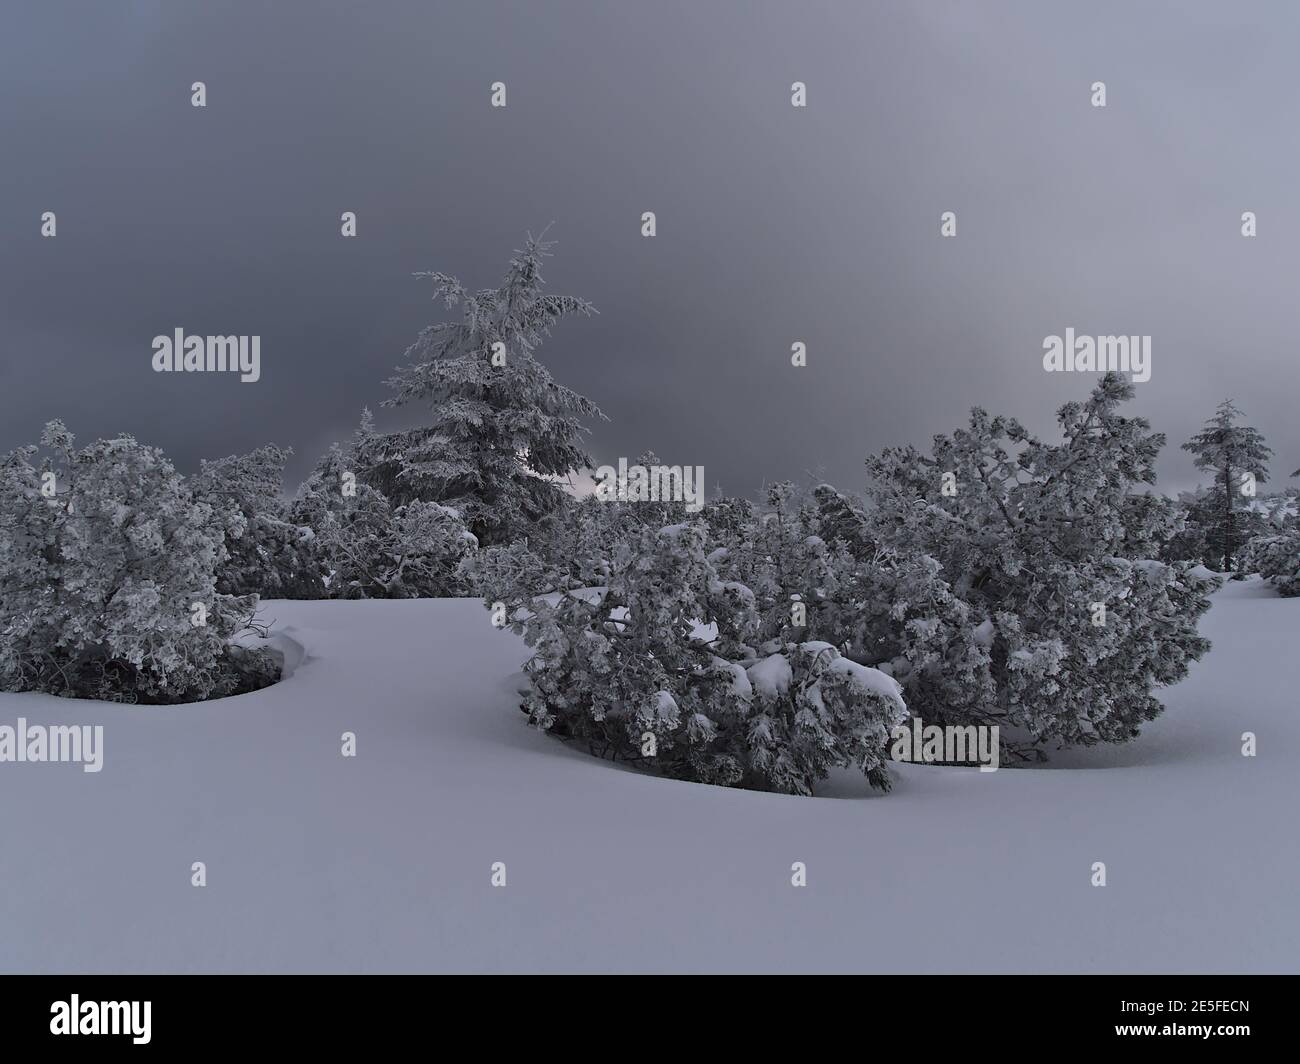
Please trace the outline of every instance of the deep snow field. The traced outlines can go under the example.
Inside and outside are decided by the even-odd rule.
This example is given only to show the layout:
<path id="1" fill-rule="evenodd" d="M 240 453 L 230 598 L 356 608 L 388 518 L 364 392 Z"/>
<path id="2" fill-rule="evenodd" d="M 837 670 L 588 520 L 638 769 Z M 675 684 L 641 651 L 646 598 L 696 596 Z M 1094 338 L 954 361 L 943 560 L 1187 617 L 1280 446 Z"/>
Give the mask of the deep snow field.
<path id="1" fill-rule="evenodd" d="M 1215 647 L 1182 685 L 1162 693 L 1168 711 L 1131 745 L 1057 754 L 1049 767 L 995 771 L 899 765 L 892 794 L 872 795 L 861 776 L 841 774 L 812 799 L 720 789 L 660 779 L 594 759 L 528 727 L 512 691 L 527 648 L 513 635 L 495 630 L 479 601 L 268 602 L 262 614 L 307 653 L 287 681 L 254 694 L 186 707 L 137 707 L 0 693 L 0 723 L 104 724 L 103 771 L 86 774 L 78 764 L 0 764 L 0 970 L 11 972 L 805 971 L 978 972 L 1300 971 L 1300 600 L 1282 600 L 1254 580 L 1226 585 L 1203 624 Z M 340 756 L 342 732 L 357 733 L 357 757 Z M 1242 732 L 1258 735 L 1258 757 L 1241 756 Z M 791 886 L 792 862 L 806 863 L 808 886 Z M 491 886 L 490 865 L 506 862 L 507 886 Z M 1092 887 L 1092 862 L 1106 862 L 1108 885 Z M 192 862 L 206 862 L 207 886 L 191 886 Z"/>

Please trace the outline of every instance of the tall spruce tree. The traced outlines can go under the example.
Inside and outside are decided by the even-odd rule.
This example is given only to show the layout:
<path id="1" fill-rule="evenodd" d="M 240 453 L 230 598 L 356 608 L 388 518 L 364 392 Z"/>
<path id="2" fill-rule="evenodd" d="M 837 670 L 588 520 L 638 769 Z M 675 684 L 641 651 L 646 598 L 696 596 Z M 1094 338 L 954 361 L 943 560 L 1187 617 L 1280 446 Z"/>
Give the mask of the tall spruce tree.
<path id="1" fill-rule="evenodd" d="M 534 354 L 556 321 L 570 315 L 590 316 L 595 309 L 583 299 L 545 293 L 542 266 L 552 244 L 541 234 L 516 251 L 500 286 L 471 293 L 453 276 L 436 272 L 416 274 L 433 280 L 433 296 L 449 308 L 461 307 L 461 320 L 430 325 L 405 352 L 409 363 L 385 383 L 397 393 L 384 406 L 428 403 L 433 415 L 432 424 L 394 433 L 363 433 L 358 440 L 359 475 L 399 506 L 416 500 L 440 503 L 457 509 L 481 545 L 501 544 L 524 536 L 532 525 L 560 505 L 563 490 L 556 481 L 592 463 L 581 442 L 585 419 L 604 417 L 594 402 L 555 382 Z"/>
<path id="2" fill-rule="evenodd" d="M 1201 432 L 1182 445 L 1182 449 L 1195 454 L 1195 466 L 1215 473 L 1211 510 L 1214 516 L 1208 537 L 1211 549 L 1221 561 L 1222 572 L 1233 572 L 1235 559 L 1248 536 L 1239 514 L 1239 506 L 1247 496 L 1242 491 L 1247 483 L 1265 483 L 1268 477 L 1267 464 L 1272 454 L 1261 433 L 1252 426 L 1237 423 L 1244 416 L 1231 400 L 1224 400 Z"/>

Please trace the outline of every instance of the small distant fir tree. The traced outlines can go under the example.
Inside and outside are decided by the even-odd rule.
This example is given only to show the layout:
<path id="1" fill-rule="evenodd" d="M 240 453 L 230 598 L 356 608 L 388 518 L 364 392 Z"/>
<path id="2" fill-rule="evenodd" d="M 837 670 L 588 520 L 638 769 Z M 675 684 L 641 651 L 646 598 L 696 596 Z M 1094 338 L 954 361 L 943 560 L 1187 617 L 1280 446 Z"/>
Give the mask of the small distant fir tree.
<path id="1" fill-rule="evenodd" d="M 1246 484 L 1267 482 L 1267 463 L 1272 454 L 1261 433 L 1252 426 L 1237 423 L 1243 415 L 1231 400 L 1224 400 L 1202 430 L 1181 446 L 1196 456 L 1194 465 L 1215 475 L 1209 508 L 1210 520 L 1207 532 L 1209 550 L 1223 572 L 1233 572 L 1239 553 L 1249 536 L 1241 512 L 1250 496 L 1242 491 Z"/>

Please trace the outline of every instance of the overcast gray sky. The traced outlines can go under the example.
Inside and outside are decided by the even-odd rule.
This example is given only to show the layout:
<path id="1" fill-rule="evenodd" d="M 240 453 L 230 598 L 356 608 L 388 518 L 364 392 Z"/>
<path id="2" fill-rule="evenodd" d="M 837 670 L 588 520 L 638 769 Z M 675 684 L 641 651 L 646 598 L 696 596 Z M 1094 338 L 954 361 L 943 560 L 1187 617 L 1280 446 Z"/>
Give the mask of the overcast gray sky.
<path id="1" fill-rule="evenodd" d="M 599 463 L 653 449 L 667 462 L 704 465 L 707 483 L 741 493 L 812 470 L 849 489 L 861 486 L 865 454 L 955 429 L 977 403 L 1049 433 L 1057 405 L 1087 393 L 1092 377 L 1042 371 L 1043 337 L 1065 331 L 1152 335 L 1153 371 L 1133 406 L 1169 436 L 1160 486 L 1172 492 L 1197 480 L 1179 445 L 1230 395 L 1275 446 L 1274 487 L 1300 464 L 1297 416 L 1299 201 L 1300 6 L 1291 3 L 823 2 L 712 0 L 367 3 L 47 1 L 5 7 L 0 33 L 0 449 L 31 441 L 57 415 L 84 441 L 125 430 L 166 450 L 182 468 L 271 441 L 296 448 L 295 478 L 386 394 L 382 383 L 420 327 L 441 317 L 413 270 L 446 269 L 474 288 L 494 285 L 525 232 L 553 222 L 552 290 L 592 299 L 601 316 L 565 323 L 539 354 L 559 379 L 595 399 L 611 418 L 590 441 Z M 175 330 L 262 336 L 262 381 L 151 372 L 152 337 Z M 358 212 L 358 238 L 339 236 L 342 211 Z M 1243 210 L 1258 212 L 1259 236 L 1239 235 Z M 792 81 L 807 82 L 808 108 L 790 107 Z M 808 343 L 809 366 L 790 367 L 792 341 Z M 41 212 L 57 212 L 58 237 L 40 237 Z M 489 85 L 506 82 L 508 107 L 489 107 Z M 957 212 L 957 237 L 938 236 L 944 210 Z M 208 107 L 190 106 L 193 81 L 207 83 Z M 1107 83 L 1107 107 L 1090 106 L 1092 82 Z M 657 212 L 658 236 L 639 235 L 645 210 Z"/>

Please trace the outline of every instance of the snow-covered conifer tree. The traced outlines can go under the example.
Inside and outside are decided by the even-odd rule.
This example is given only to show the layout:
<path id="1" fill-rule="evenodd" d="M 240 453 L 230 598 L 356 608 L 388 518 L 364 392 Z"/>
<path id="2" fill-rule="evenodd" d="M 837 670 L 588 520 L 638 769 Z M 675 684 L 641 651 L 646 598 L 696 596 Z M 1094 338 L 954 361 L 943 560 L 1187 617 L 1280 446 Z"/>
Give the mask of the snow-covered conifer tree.
<path id="1" fill-rule="evenodd" d="M 426 327 L 406 352 L 409 363 L 387 382 L 396 393 L 385 406 L 427 405 L 433 415 L 430 424 L 403 431 L 372 435 L 360 442 L 364 478 L 397 505 L 417 500 L 441 502 L 458 510 L 475 536 L 485 545 L 516 540 L 561 502 L 557 479 L 591 465 L 582 443 L 585 419 L 603 417 L 593 402 L 556 382 L 534 354 L 557 321 L 568 316 L 595 313 L 586 300 L 546 293 L 541 269 L 551 243 L 530 236 L 512 260 L 500 286 L 471 293 L 455 277 L 437 272 L 419 274 L 433 281 L 433 296 L 450 308 L 460 307 L 462 319 Z"/>
<path id="2" fill-rule="evenodd" d="M 1237 423 L 1242 415 L 1231 400 L 1224 400 L 1202 431 L 1183 444 L 1181 448 L 1194 454 L 1196 467 L 1215 473 L 1212 511 L 1213 523 L 1209 531 L 1211 548 L 1223 572 L 1232 572 L 1237 554 L 1250 534 L 1242 527 L 1246 520 L 1240 515 L 1250 496 L 1243 494 L 1243 478 L 1253 478 L 1253 483 L 1265 483 L 1268 478 L 1267 463 L 1272 454 L 1261 433 L 1252 426 Z"/>

